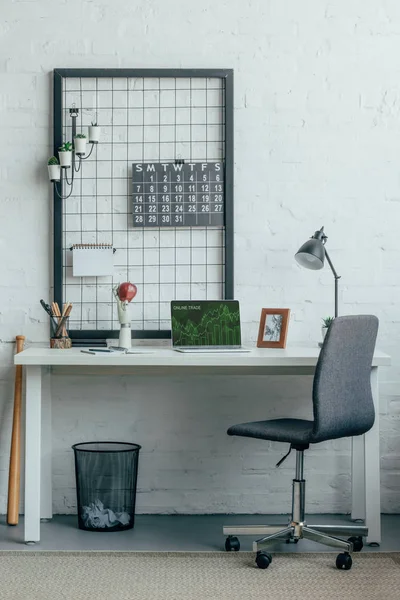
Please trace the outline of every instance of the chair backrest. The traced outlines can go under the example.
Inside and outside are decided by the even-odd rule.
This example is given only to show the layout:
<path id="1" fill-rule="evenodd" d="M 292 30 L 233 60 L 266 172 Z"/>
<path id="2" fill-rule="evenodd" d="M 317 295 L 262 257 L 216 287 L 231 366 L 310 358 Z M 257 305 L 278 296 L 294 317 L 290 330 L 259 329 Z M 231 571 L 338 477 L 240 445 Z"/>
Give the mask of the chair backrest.
<path id="1" fill-rule="evenodd" d="M 326 335 L 316 368 L 313 386 L 313 404 L 314 416 L 313 443 L 326 440 L 363 434 L 373 426 L 375 415 L 370 380 L 371 368 L 378 328 L 378 318 L 372 315 L 359 315 L 338 317 L 334 319 Z"/>

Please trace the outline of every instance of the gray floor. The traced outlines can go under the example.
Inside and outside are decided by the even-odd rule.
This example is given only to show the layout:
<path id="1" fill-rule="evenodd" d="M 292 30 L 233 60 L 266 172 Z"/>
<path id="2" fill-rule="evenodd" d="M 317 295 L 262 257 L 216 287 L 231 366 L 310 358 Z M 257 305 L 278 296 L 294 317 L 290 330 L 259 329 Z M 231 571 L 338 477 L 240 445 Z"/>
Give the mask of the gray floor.
<path id="1" fill-rule="evenodd" d="M 274 515 L 140 515 L 136 517 L 135 529 L 126 531 L 105 533 L 81 531 L 77 527 L 77 520 L 75 516 L 55 516 L 52 521 L 41 525 L 41 543 L 30 546 L 23 544 L 23 517 L 17 527 L 7 527 L 5 517 L 0 517 L 0 550 L 53 551 L 88 551 L 92 550 L 105 551 L 223 551 L 225 538 L 222 533 L 222 524 L 263 524 L 287 523 L 287 517 Z M 400 515 L 382 515 L 382 542 L 379 548 L 366 546 L 365 551 L 400 551 Z M 285 552 L 297 552 L 338 551 L 303 539 L 299 544 L 278 543 L 270 550 Z M 341 515 L 313 515 L 308 519 L 309 523 L 344 524 L 351 524 L 349 517 Z M 251 550 L 252 538 L 241 536 L 241 550 Z"/>

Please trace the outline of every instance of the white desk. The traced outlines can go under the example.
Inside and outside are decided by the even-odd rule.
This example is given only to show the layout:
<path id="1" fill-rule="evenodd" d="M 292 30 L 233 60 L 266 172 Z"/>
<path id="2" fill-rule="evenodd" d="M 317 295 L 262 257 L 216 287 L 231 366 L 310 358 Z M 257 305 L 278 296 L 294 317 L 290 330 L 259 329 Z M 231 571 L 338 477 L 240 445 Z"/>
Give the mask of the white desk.
<path id="1" fill-rule="evenodd" d="M 49 372 L 60 369 L 73 373 L 79 372 L 97 375 L 115 373 L 154 373 L 165 375 L 180 373 L 234 374 L 253 375 L 280 374 L 313 374 L 320 348 L 295 347 L 286 349 L 254 349 L 250 353 L 236 354 L 185 354 L 176 352 L 169 348 L 153 348 L 154 353 L 104 356 L 84 354 L 79 349 L 63 350 L 54 350 L 47 348 L 30 348 L 15 356 L 15 363 L 26 366 L 26 421 L 25 444 L 25 542 L 40 542 L 40 518 L 52 519 L 51 460 L 51 401 L 49 391 Z M 352 440 L 352 519 L 364 519 L 369 529 L 368 543 L 381 541 L 380 522 L 379 414 L 378 367 L 390 365 L 390 357 L 380 352 L 375 352 L 371 372 L 371 382 L 376 415 L 375 424 L 369 432 Z"/>

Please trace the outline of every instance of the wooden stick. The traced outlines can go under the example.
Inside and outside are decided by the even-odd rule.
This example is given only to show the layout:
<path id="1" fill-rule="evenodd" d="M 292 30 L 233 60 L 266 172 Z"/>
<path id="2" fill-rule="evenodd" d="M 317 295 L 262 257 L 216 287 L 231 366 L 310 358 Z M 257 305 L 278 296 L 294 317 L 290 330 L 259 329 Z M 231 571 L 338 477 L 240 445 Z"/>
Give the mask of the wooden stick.
<path id="1" fill-rule="evenodd" d="M 52 302 L 52 308 L 55 315 L 55 316 L 60 317 L 61 317 L 61 314 L 58 303 L 56 302 Z"/>
<path id="2" fill-rule="evenodd" d="M 8 495 L 7 523 L 10 525 L 17 525 L 19 516 L 20 480 L 21 426 L 22 383 L 22 365 L 16 365 L 15 381 L 14 400 L 13 423 L 11 444 L 9 476 Z M 16 336 L 16 353 L 20 353 L 23 349 L 25 337 L 21 335 Z"/>
<path id="3" fill-rule="evenodd" d="M 66 302 L 68 303 L 65 303 L 63 309 L 62 316 L 69 317 L 70 314 L 72 309 L 72 305 L 70 302 Z M 62 330 L 62 334 L 60 334 L 64 337 L 68 337 L 68 333 L 65 325 L 64 325 Z"/>

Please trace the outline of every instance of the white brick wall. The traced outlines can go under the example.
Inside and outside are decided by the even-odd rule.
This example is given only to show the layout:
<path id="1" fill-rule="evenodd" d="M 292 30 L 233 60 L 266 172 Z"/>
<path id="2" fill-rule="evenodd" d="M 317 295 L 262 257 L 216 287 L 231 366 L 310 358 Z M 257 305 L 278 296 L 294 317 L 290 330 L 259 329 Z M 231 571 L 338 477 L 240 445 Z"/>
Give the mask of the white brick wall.
<path id="1" fill-rule="evenodd" d="M 4 3 L 0 28 L 0 256 L 0 512 L 5 512 L 13 388 L 12 354 L 14 335 L 24 333 L 30 342 L 46 342 L 46 322 L 38 299 L 49 296 L 51 239 L 50 194 L 45 165 L 51 148 L 51 72 L 54 67 L 231 67 L 235 69 L 236 136 L 235 259 L 236 297 L 241 301 L 245 339 L 255 341 L 261 306 L 291 307 L 292 311 L 288 343 L 318 341 L 321 317 L 332 313 L 333 279 L 328 269 L 318 273 L 301 270 L 293 261 L 293 252 L 317 228 L 325 224 L 332 258 L 341 276 L 341 313 L 374 312 L 381 320 L 379 347 L 393 356 L 393 366 L 382 371 L 381 435 L 383 511 L 400 511 L 400 353 L 397 342 L 400 333 L 399 302 L 400 130 L 399 97 L 400 4 L 395 1 L 335 0 L 225 0 L 220 2 L 184 0 L 138 0 L 133 3 L 120 0 L 18 1 Z M 139 512 L 280 512 L 289 509 L 293 460 L 277 471 L 273 465 L 286 449 L 281 445 L 229 438 L 224 434 L 229 423 L 288 414 L 306 414 L 311 382 L 308 378 L 210 378 L 161 380 L 140 378 L 104 379 L 58 376 L 54 381 L 54 495 L 56 512 L 73 512 L 75 504 L 70 444 L 85 439 L 131 439 L 142 444 L 138 507 Z M 307 455 L 309 511 L 340 512 L 349 511 L 349 441 L 337 441 L 313 447 Z M 256 186 L 255 172 L 264 178 Z"/>

